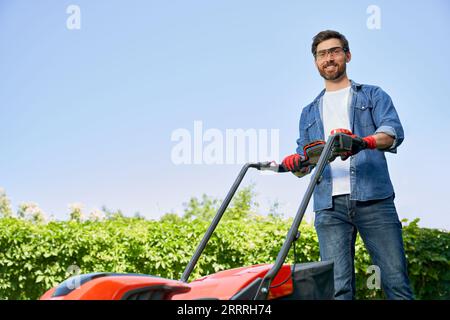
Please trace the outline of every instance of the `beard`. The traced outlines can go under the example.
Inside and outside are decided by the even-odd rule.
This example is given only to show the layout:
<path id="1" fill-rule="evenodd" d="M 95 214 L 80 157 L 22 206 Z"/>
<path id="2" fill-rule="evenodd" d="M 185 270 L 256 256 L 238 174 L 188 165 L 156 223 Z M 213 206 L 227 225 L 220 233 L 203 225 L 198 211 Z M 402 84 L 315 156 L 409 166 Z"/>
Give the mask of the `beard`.
<path id="1" fill-rule="evenodd" d="M 331 81 L 340 79 L 340 78 L 346 74 L 346 63 L 344 63 L 340 65 L 338 63 L 330 61 L 323 66 L 318 68 L 318 70 L 321 76 L 326 80 L 331 80 Z M 329 66 L 333 66 L 335 67 L 330 70 L 325 69 Z"/>

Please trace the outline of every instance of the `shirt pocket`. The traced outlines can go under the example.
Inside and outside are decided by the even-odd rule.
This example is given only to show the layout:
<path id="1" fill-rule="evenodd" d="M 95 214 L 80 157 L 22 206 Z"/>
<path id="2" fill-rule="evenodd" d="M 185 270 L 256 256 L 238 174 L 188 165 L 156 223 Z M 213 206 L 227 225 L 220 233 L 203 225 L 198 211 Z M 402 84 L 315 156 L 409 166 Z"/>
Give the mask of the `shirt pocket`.
<path id="1" fill-rule="evenodd" d="M 317 120 L 316 119 L 312 119 L 306 123 L 306 128 L 305 130 L 309 139 L 308 143 L 312 142 L 313 141 L 320 140 L 321 138 L 321 136 L 319 128 L 319 124 Z"/>
<path id="2" fill-rule="evenodd" d="M 375 126 L 372 114 L 372 106 L 364 103 L 365 104 L 359 104 L 355 105 L 354 110 L 355 111 L 354 116 L 354 126 L 356 127 L 369 128 L 373 129 Z"/>

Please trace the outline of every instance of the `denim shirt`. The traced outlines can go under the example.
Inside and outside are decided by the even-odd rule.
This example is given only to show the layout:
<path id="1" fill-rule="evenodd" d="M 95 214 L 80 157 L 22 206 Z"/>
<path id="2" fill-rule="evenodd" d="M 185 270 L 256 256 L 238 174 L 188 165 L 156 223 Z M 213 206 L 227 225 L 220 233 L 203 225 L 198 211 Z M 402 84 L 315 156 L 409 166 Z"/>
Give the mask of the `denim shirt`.
<path id="1" fill-rule="evenodd" d="M 346 160 L 350 162 L 350 170 L 351 200 L 365 201 L 388 198 L 395 193 L 390 179 L 386 160 L 384 152 L 396 153 L 404 138 L 404 133 L 400 120 L 390 97 L 380 87 L 356 83 L 351 81 L 349 105 L 350 130 L 358 136 L 363 137 L 382 132 L 394 137 L 394 144 L 387 150 L 371 149 L 364 150 Z M 322 116 L 322 98 L 325 92 L 325 88 L 314 100 L 302 110 L 299 127 L 299 137 L 297 141 L 297 153 L 303 155 L 303 146 L 316 140 L 325 140 Z M 332 182 L 330 166 L 326 165 L 322 177 L 314 190 L 314 211 L 332 208 Z"/>

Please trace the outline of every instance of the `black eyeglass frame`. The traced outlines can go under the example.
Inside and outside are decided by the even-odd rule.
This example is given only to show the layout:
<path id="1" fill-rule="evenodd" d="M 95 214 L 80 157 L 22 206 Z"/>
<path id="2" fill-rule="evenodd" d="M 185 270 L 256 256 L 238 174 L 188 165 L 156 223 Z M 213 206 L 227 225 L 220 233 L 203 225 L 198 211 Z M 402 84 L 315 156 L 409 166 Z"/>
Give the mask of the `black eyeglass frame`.
<path id="1" fill-rule="evenodd" d="M 314 55 L 315 59 L 317 60 L 318 53 L 321 52 L 325 52 L 325 55 L 322 57 L 326 57 L 329 53 L 331 55 L 335 53 L 333 51 L 339 48 L 340 49 L 342 49 L 344 53 L 350 52 L 349 51 L 349 49 L 344 47 L 338 46 L 337 47 L 333 47 L 328 49 L 321 50 L 318 52 L 315 52 Z"/>

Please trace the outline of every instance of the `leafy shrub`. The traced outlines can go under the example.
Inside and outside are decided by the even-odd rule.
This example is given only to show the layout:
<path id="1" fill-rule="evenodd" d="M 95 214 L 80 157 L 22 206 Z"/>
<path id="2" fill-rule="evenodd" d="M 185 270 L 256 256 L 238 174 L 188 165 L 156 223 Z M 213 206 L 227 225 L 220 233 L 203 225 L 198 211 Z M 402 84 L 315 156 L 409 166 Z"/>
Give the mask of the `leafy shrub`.
<path id="1" fill-rule="evenodd" d="M 200 201 L 196 199 L 187 203 L 185 216 L 180 217 L 172 213 L 162 217 L 160 221 L 149 221 L 141 217 L 127 218 L 120 213 L 108 215 L 108 219 L 101 221 L 97 219 L 89 220 L 52 221 L 46 224 L 5 215 L 0 218 L 0 299 L 36 299 L 46 291 L 71 275 L 66 272 L 76 266 L 84 273 L 104 271 L 115 272 L 145 273 L 178 280 L 207 228 L 213 212 L 217 209 L 218 202 L 204 197 Z M 226 269 L 274 261 L 292 222 L 292 218 L 286 219 L 279 214 L 259 216 L 252 212 L 252 194 L 250 189 L 244 189 L 239 193 L 209 242 L 190 279 Z M 410 278 L 417 299 L 450 299 L 450 232 L 419 227 L 417 219 L 408 224 L 405 220 L 403 232 Z M 370 275 L 366 273 L 371 264 L 369 255 L 358 237 L 356 244 L 355 270 L 357 277 L 357 297 L 361 299 L 377 299 L 383 297 L 381 291 L 368 289 L 367 280 Z M 297 262 L 319 261 L 319 249 L 317 237 L 313 226 L 304 222 L 300 228 L 301 236 L 296 245 Z M 292 263 L 294 258 L 291 251 L 287 262 Z"/>
<path id="2" fill-rule="evenodd" d="M 133 218 L 119 218 L 100 222 L 96 221 L 76 222 L 51 222 L 45 225 L 34 224 L 30 221 L 13 218 L 1 218 L 0 223 L 0 299 L 36 299 L 47 290 L 69 276 L 66 271 L 72 265 L 78 266 L 82 273 L 101 271 L 146 273 L 169 278 L 179 278 L 207 227 L 208 223 L 201 220 L 180 220 L 176 222 L 149 221 Z M 191 279 L 207 274 L 230 268 L 274 261 L 289 228 L 290 219 L 279 219 L 264 217 L 256 217 L 251 220 L 240 221 L 234 220 L 225 221 L 218 227 L 193 273 Z M 449 299 L 449 233 L 431 229 L 419 228 L 415 220 L 404 228 L 405 247 L 409 265 L 410 278 L 417 298 L 428 299 Z M 367 289 L 367 268 L 370 264 L 370 259 L 359 239 L 357 243 L 356 264 L 359 298 L 382 298 L 380 291 Z M 301 228 L 301 237 L 297 244 L 297 260 L 301 262 L 320 260 L 316 234 L 312 225 L 304 224 Z M 293 263 L 292 253 L 287 261 Z"/>

